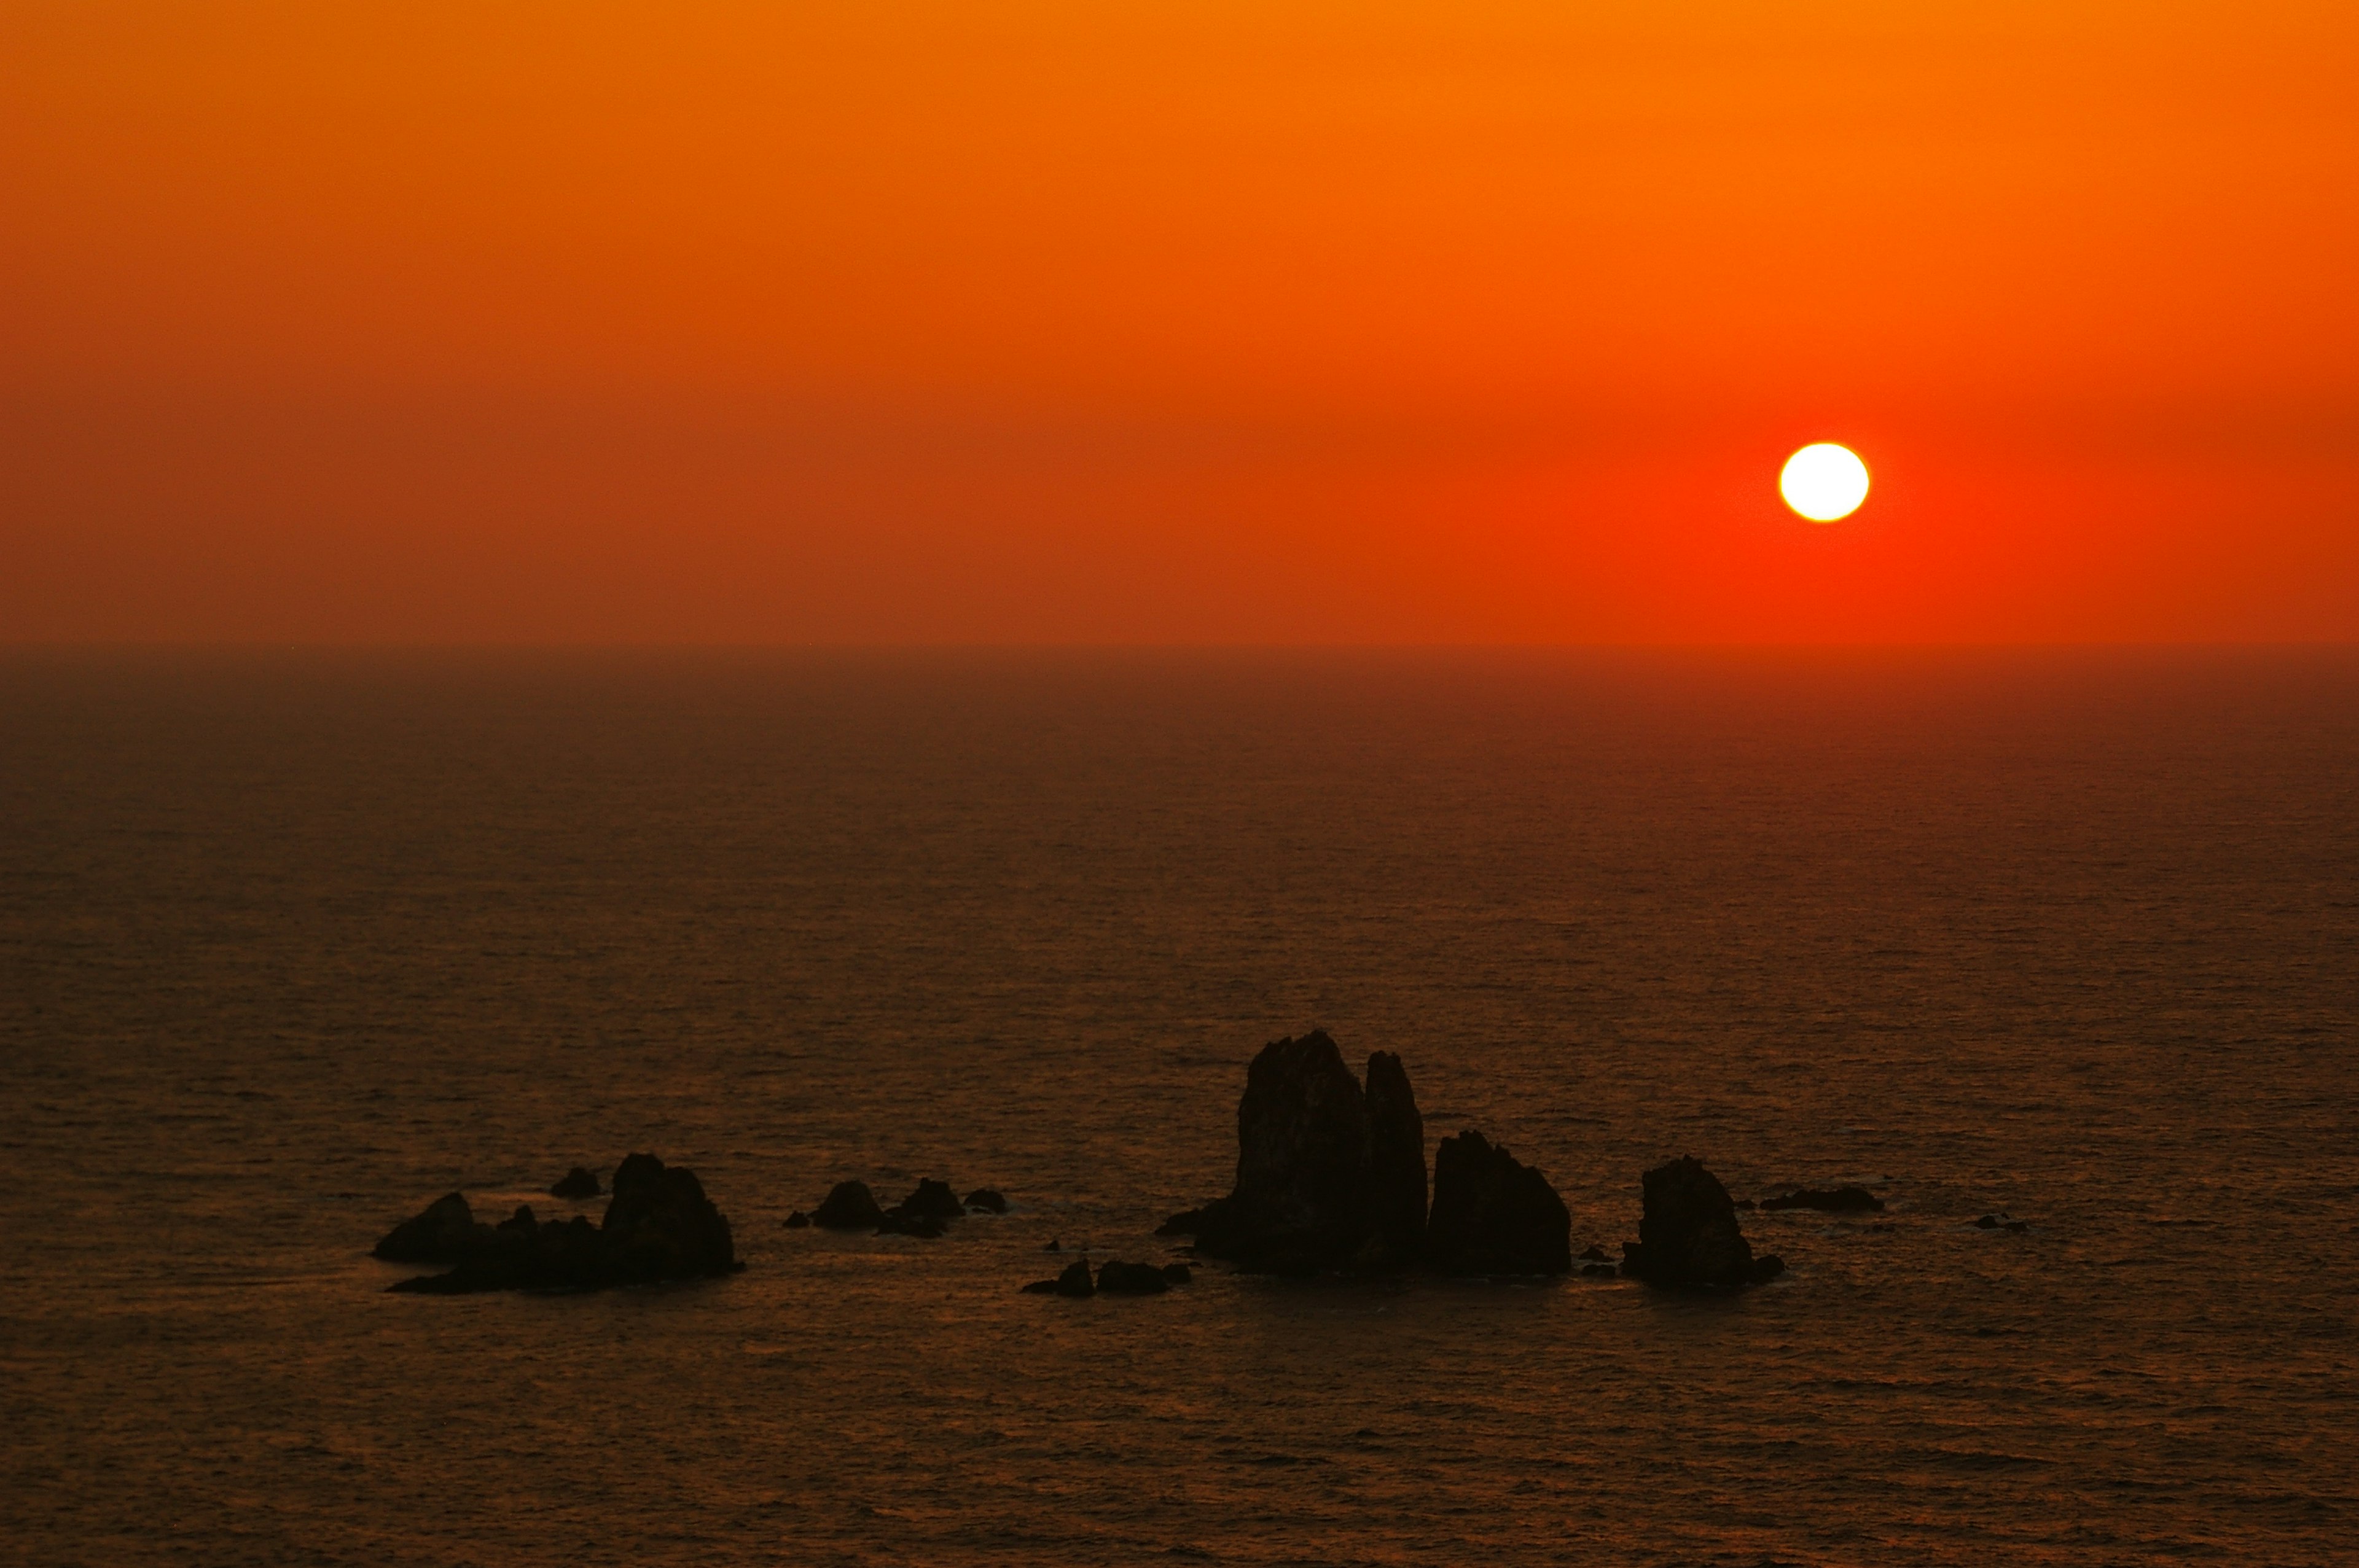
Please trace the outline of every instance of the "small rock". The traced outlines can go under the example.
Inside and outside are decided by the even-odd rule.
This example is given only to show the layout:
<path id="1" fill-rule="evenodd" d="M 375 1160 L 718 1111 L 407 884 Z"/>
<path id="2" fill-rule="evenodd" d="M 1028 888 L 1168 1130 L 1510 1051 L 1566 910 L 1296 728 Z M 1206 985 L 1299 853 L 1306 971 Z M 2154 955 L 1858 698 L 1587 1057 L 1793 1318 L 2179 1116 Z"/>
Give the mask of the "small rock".
<path id="1" fill-rule="evenodd" d="M 1061 1297 L 1075 1298 L 1087 1298 L 1094 1294 L 1090 1267 L 1085 1258 L 1075 1261 L 1065 1269 L 1054 1282 L 1054 1292 Z"/>
<path id="2" fill-rule="evenodd" d="M 1167 1292 L 1171 1285 L 1160 1269 L 1149 1264 L 1109 1260 L 1099 1268 L 1095 1287 L 1102 1292 L 1125 1294 L 1155 1294 Z"/>
<path id="3" fill-rule="evenodd" d="M 1608 1256 L 1600 1245 L 1593 1244 L 1579 1255 L 1582 1260 L 1589 1262 L 1604 1262 L 1609 1260 Z"/>
<path id="4" fill-rule="evenodd" d="M 1004 1195 L 996 1190 L 985 1187 L 968 1194 L 964 1200 L 964 1207 L 970 1211 L 979 1211 L 997 1215 L 1006 1213 L 1008 1206 Z"/>
<path id="5" fill-rule="evenodd" d="M 1972 1222 L 1974 1227 L 1986 1230 L 1997 1228 L 2002 1221 L 1995 1215 L 1986 1213 Z"/>
<path id="6" fill-rule="evenodd" d="M 964 1216 L 965 1208 L 947 1182 L 931 1179 L 921 1179 L 917 1187 L 897 1208 L 909 1217 L 944 1220 L 957 1219 Z"/>
<path id="7" fill-rule="evenodd" d="M 1832 1189 L 1799 1189 L 1783 1195 L 1763 1199 L 1758 1206 L 1765 1212 L 1801 1209 L 1832 1213 L 1882 1212 L 1886 1206 L 1882 1201 L 1861 1186 L 1846 1185 Z"/>
<path id="8" fill-rule="evenodd" d="M 795 1210 L 790 1213 L 784 1222 L 784 1228 L 803 1228 L 810 1227 L 812 1222 L 810 1217 L 802 1211 Z"/>
<path id="9" fill-rule="evenodd" d="M 1192 1280 L 1192 1271 L 1188 1264 L 1177 1262 L 1163 1265 L 1161 1274 L 1169 1284 L 1187 1284 Z"/>
<path id="10" fill-rule="evenodd" d="M 879 1235 L 898 1235 L 928 1239 L 939 1238 L 945 1233 L 947 1227 L 943 1219 L 934 1215 L 911 1213 L 903 1206 L 897 1206 L 881 1216 L 875 1232 Z"/>
<path id="11" fill-rule="evenodd" d="M 596 1175 L 585 1168 L 577 1165 L 549 1189 L 550 1195 L 570 1200 L 582 1200 L 600 1195 L 603 1190 Z"/>
<path id="12" fill-rule="evenodd" d="M 1060 1294 L 1060 1281 L 1055 1278 L 1029 1282 L 1021 1287 L 1021 1293 L 1037 1294 Z"/>
<path id="13" fill-rule="evenodd" d="M 1053 1238 L 1043 1247 L 1042 1250 L 1049 1252 L 1061 1252 L 1061 1245 L 1060 1238 Z"/>
<path id="14" fill-rule="evenodd" d="M 2030 1227 L 2029 1223 L 2022 1221 L 2008 1221 L 2004 1227 L 2009 1232 L 2015 1234 L 2027 1234 Z"/>
<path id="15" fill-rule="evenodd" d="M 812 1215 L 813 1223 L 821 1227 L 832 1229 L 873 1229 L 882 1222 L 884 1214 L 866 1184 L 857 1181 L 845 1181 L 836 1184 Z"/>

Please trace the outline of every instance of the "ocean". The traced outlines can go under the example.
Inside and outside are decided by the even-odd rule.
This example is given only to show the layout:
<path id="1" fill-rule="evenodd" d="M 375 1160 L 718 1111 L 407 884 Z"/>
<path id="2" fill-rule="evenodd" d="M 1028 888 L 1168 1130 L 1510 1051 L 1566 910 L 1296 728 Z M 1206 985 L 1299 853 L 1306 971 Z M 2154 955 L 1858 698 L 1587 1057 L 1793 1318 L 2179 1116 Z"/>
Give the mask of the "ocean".
<path id="1" fill-rule="evenodd" d="M 2343 650 L 2016 652 L 10 653 L 0 673 L 0 1555 L 25 1564 L 289 1563 L 2330 1563 L 2359 1541 L 2359 654 Z M 1744 1215 L 1787 1277 L 1734 1299 L 1669 1296 L 1631 1281 L 1274 1281 L 1208 1264 L 1168 1296 L 1072 1302 L 1019 1293 L 1071 1257 L 1168 1259 L 1157 1223 L 1228 1188 L 1245 1064 L 1265 1042 L 1312 1028 L 1405 1058 L 1432 1141 L 1471 1125 L 1544 1171 L 1571 1210 L 1574 1248 L 1636 1237 L 1642 1169 L 1691 1152 L 1745 1198 L 1800 1184 L 1868 1184 L 1886 1213 Z M 575 1295 L 397 1296 L 370 1244 L 446 1190 L 493 1217 L 636 1150 L 692 1167 L 732 1223 L 745 1271 L 726 1280 Z M 893 1199 L 923 1176 L 1004 1190 L 1013 1206 L 931 1240 L 783 1228 L 849 1176 Z"/>

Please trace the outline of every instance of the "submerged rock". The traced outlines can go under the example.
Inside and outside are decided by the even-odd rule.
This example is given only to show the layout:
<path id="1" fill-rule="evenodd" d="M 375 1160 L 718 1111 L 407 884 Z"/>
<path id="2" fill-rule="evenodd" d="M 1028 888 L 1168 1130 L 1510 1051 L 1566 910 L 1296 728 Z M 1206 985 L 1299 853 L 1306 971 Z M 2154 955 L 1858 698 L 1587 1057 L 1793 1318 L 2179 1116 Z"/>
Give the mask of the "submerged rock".
<path id="1" fill-rule="evenodd" d="M 1643 1173 L 1643 1211 L 1638 1243 L 1625 1243 L 1623 1273 L 1662 1287 L 1727 1291 L 1770 1278 L 1783 1270 L 1782 1260 L 1766 1257 L 1757 1261 L 1737 1222 L 1734 1206 L 1723 1184 L 1693 1156 L 1683 1156 Z"/>
<path id="2" fill-rule="evenodd" d="M 813 1223 L 821 1227 L 832 1229 L 874 1229 L 884 1220 L 884 1213 L 866 1184 L 859 1181 L 844 1181 L 836 1184 L 811 1216 Z"/>
<path id="3" fill-rule="evenodd" d="M 1798 1189 L 1783 1195 L 1762 1199 L 1757 1206 L 1763 1213 L 1799 1209 L 1832 1213 L 1855 1213 L 1882 1212 L 1886 1206 L 1882 1201 L 1865 1189 L 1855 1184 L 1831 1189 Z"/>
<path id="4" fill-rule="evenodd" d="M 913 1214 L 897 1206 L 883 1214 L 875 1229 L 876 1235 L 897 1235 L 928 1239 L 940 1238 L 947 1230 L 946 1221 L 935 1216 Z"/>
<path id="5" fill-rule="evenodd" d="M 1109 1260 L 1099 1268 L 1095 1287 L 1100 1292 L 1123 1294 L 1158 1294 L 1168 1292 L 1171 1285 L 1161 1269 L 1150 1264 Z"/>
<path id="6" fill-rule="evenodd" d="M 584 1167 L 577 1165 L 549 1189 L 550 1195 L 560 1198 L 577 1200 L 601 1195 L 603 1190 L 596 1175 Z"/>
<path id="7" fill-rule="evenodd" d="M 1353 1263 L 1375 1266 L 1412 1261 L 1422 1233 L 1426 1195 L 1421 1122 L 1407 1076 L 1397 1057 L 1380 1052 L 1370 1060 L 1370 1090 L 1364 1089 L 1324 1030 L 1266 1045 L 1252 1062 L 1238 1109 L 1238 1158 L 1230 1195 L 1167 1220 L 1157 1234 L 1193 1236 L 1199 1253 L 1275 1272 L 1308 1271 Z"/>
<path id="8" fill-rule="evenodd" d="M 1505 1148 L 1494 1145 L 1470 1129 L 1440 1143 L 1436 1153 L 1431 1216 L 1425 1234 L 1424 1260 L 1436 1271 L 1451 1275 L 1563 1274 L 1571 1269 L 1569 1211 L 1540 1172 L 1515 1161 Z"/>
<path id="9" fill-rule="evenodd" d="M 582 1216 L 541 1223 L 527 1205 L 496 1227 L 473 1225 L 456 1252 L 423 1258 L 406 1243 L 388 1252 L 407 1226 L 380 1242 L 376 1254 L 398 1261 L 446 1261 L 455 1265 L 449 1273 L 402 1281 L 388 1288 L 397 1292 L 445 1294 L 513 1289 L 569 1290 L 725 1275 L 739 1270 L 728 1223 L 708 1198 L 695 1174 L 684 1167 L 669 1167 L 653 1154 L 632 1154 L 616 1170 L 612 1198 L 602 1224 Z M 418 1218 L 440 1217 L 439 1237 L 455 1236 L 451 1223 L 466 1211 L 463 1198 L 451 1194 Z"/>

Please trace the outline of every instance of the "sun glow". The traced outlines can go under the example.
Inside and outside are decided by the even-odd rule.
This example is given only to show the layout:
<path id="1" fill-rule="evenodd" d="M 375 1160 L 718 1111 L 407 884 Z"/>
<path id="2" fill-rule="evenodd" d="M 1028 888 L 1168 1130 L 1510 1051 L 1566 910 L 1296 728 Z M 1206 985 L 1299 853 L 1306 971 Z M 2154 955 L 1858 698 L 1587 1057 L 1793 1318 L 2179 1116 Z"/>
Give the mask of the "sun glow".
<path id="1" fill-rule="evenodd" d="M 1817 523 L 1832 522 L 1852 514 L 1863 503 L 1869 487 L 1869 476 L 1864 462 L 1845 447 L 1831 443 L 1816 443 L 1798 450 L 1786 462 L 1779 477 L 1779 489 L 1788 504 L 1801 516 Z"/>

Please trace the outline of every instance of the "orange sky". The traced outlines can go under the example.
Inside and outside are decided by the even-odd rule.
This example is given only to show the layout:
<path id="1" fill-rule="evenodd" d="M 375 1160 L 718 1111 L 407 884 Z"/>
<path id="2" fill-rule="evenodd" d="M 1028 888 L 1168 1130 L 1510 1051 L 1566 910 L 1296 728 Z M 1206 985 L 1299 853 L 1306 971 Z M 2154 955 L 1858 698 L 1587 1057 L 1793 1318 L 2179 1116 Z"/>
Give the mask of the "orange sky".
<path id="1" fill-rule="evenodd" d="M 13 0 L 0 9 L 0 641 L 649 642 L 1452 642 L 2336 639 L 2359 633 L 2359 6 L 2343 4 L 1690 0 L 1678 5 L 1171 0 L 803 4 L 157 4 Z M 1773 481 L 1786 451 L 1823 438 L 1860 450 L 1877 489 L 1854 520 L 1817 529 L 1783 512 Z"/>

